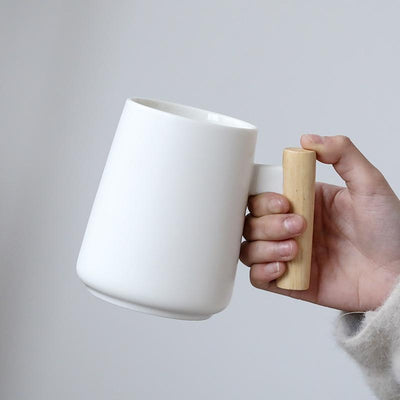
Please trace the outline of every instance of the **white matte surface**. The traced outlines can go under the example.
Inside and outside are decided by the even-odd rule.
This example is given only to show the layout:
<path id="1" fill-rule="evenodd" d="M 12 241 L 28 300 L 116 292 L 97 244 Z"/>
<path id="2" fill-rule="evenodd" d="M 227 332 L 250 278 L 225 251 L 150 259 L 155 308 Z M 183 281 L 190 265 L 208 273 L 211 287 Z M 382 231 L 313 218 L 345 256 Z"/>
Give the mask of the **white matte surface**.
<path id="1" fill-rule="evenodd" d="M 97 297 L 131 309 L 171 318 L 200 320 L 208 318 L 226 307 L 231 297 L 236 273 L 248 195 L 268 191 L 282 191 L 282 168 L 253 163 L 257 132 L 254 126 L 231 117 L 179 104 L 146 99 L 128 99 L 123 110 L 91 212 L 77 263 L 77 271 L 80 278 Z"/>
<path id="2" fill-rule="evenodd" d="M 128 99 L 123 110 L 93 206 L 77 264 L 77 271 L 81 279 L 92 289 L 135 307 L 150 309 L 152 313 L 186 319 L 204 319 L 225 308 L 231 297 L 238 261 L 244 218 L 252 171 L 257 132 L 255 127 L 231 118 L 175 104 L 144 100 Z M 217 117 L 210 122 L 208 115 Z"/>

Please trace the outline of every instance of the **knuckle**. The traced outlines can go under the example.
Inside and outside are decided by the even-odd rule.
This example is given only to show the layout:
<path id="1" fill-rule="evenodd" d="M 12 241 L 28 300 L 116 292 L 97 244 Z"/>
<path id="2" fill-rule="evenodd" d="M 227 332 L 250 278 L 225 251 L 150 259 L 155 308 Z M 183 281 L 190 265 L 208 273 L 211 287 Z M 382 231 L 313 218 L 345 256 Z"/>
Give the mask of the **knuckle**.
<path id="1" fill-rule="evenodd" d="M 339 135 L 338 134 L 337 139 L 341 147 L 346 147 L 352 144 L 351 139 L 347 136 L 343 135 Z"/>

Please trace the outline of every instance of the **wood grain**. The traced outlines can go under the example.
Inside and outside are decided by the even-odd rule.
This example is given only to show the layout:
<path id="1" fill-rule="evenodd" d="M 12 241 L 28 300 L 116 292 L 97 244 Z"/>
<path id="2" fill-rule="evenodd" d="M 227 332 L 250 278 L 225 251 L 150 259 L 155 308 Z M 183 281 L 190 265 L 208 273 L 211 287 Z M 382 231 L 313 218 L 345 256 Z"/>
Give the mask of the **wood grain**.
<path id="1" fill-rule="evenodd" d="M 277 279 L 277 286 L 280 288 L 294 290 L 305 290 L 309 288 L 311 264 L 313 228 L 315 191 L 315 182 L 316 152 L 299 148 L 285 148 L 283 154 L 283 193 L 288 199 L 290 203 L 290 212 L 299 214 L 305 217 L 307 224 L 305 232 L 296 239 L 299 249 L 297 256 L 291 261 L 287 263 L 287 269 L 284 275 Z"/>

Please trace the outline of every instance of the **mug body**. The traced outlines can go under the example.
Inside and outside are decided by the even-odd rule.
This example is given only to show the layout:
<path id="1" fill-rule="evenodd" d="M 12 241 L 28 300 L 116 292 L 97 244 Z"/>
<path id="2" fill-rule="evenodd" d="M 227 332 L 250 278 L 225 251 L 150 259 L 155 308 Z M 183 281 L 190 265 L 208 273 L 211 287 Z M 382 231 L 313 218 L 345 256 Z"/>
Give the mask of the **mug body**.
<path id="1" fill-rule="evenodd" d="M 93 294 L 107 301 L 136 310 L 167 317 L 196 320 L 205 319 L 226 307 L 231 297 L 237 267 L 244 217 L 252 172 L 257 130 L 251 124 L 223 115 L 173 103 L 146 99 L 127 99 L 122 113 L 91 212 L 77 263 L 77 273 Z"/>

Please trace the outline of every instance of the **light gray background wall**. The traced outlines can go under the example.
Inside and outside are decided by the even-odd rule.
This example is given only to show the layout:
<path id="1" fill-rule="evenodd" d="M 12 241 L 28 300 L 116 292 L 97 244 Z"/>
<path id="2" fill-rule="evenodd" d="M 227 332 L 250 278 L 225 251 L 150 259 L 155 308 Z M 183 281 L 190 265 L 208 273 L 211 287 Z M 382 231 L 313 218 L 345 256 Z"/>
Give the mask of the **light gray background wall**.
<path id="1" fill-rule="evenodd" d="M 75 263 L 92 202 L 123 103 L 128 96 L 156 97 L 223 112 L 255 123 L 260 130 L 256 162 L 279 163 L 282 147 L 297 145 L 301 133 L 347 134 L 384 173 L 396 191 L 400 192 L 398 147 L 399 141 L 400 2 L 394 1 L 153 1 L 0 1 L 0 114 L 0 181 L 0 396 L 1 400 L 88 399 L 332 399 L 373 399 L 356 365 L 336 346 L 331 333 L 337 311 L 303 303 L 254 289 L 248 281 L 248 269 L 240 264 L 233 299 L 228 309 L 207 321 L 195 323 L 157 318 L 115 307 L 90 296 L 75 275 Z M 341 183 L 329 167 L 318 166 L 319 180 Z"/>

